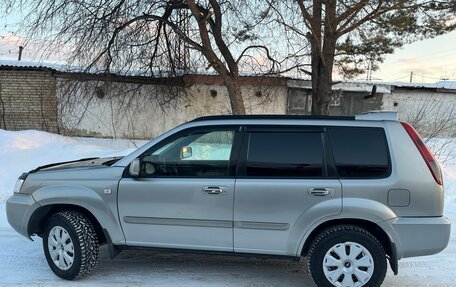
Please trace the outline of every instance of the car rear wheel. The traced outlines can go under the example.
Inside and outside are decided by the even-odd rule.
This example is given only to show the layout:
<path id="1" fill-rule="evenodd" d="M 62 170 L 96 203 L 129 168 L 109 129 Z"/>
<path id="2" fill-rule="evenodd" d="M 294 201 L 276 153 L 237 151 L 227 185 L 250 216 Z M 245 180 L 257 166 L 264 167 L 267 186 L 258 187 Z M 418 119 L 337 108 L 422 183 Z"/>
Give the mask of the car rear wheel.
<path id="1" fill-rule="evenodd" d="M 380 286 L 384 279 L 386 274 L 387 265 L 385 252 L 382 246 L 376 238 L 365 229 L 351 225 L 339 225 L 327 229 L 318 235 L 312 244 L 309 250 L 308 261 L 308 267 L 311 275 L 315 283 L 319 286 L 336 286 L 340 287 L 361 286 Z"/>
<path id="2" fill-rule="evenodd" d="M 46 259 L 52 271 L 58 276 L 64 279 L 73 280 L 88 274 L 94 269 L 98 261 L 99 245 L 95 229 L 90 221 L 84 214 L 73 211 L 64 211 L 52 215 L 47 222 L 43 236 L 43 247 Z"/>

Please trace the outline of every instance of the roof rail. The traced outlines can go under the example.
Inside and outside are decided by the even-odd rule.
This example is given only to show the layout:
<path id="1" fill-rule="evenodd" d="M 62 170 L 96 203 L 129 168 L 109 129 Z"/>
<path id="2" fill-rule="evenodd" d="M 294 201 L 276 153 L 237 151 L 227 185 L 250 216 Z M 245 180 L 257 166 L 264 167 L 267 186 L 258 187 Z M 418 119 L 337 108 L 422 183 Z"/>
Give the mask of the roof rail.
<path id="1" fill-rule="evenodd" d="M 398 117 L 397 112 L 393 111 L 368 111 L 370 112 L 363 113 L 355 116 L 356 121 L 357 120 L 365 120 L 380 121 L 384 120 L 385 121 L 397 121 Z"/>
<path id="2" fill-rule="evenodd" d="M 273 114 L 259 114 L 237 115 L 223 115 L 205 116 L 194 119 L 190 122 L 194 122 L 210 120 L 376 120 L 374 121 L 386 120 L 397 121 L 397 112 L 391 111 L 373 111 L 365 113 L 354 116 L 334 116 L 322 115 L 318 116 L 306 115 L 295 115 Z"/>
<path id="3" fill-rule="evenodd" d="M 355 116 L 333 116 L 323 115 L 319 116 L 305 115 L 295 115 L 273 114 L 250 114 L 246 115 L 225 115 L 205 116 L 197 118 L 191 121 L 192 122 L 202 121 L 209 120 L 355 120 Z"/>

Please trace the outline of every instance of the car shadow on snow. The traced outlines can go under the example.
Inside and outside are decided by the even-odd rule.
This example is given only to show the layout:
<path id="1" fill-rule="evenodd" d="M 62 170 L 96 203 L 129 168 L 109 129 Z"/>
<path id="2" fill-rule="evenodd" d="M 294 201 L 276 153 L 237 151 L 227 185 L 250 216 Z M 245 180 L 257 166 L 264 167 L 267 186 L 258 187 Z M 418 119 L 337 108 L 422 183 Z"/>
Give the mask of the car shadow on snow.
<path id="1" fill-rule="evenodd" d="M 98 267 L 86 281 L 97 280 L 104 278 L 115 277 L 118 284 L 140 285 L 144 284 L 156 286 L 302 286 L 314 286 L 307 270 L 306 260 L 302 259 L 299 263 L 283 260 L 230 256 L 183 253 L 172 253 L 144 250 L 123 250 L 115 259 L 110 259 L 106 247 L 102 247 L 100 256 L 102 261 Z"/>

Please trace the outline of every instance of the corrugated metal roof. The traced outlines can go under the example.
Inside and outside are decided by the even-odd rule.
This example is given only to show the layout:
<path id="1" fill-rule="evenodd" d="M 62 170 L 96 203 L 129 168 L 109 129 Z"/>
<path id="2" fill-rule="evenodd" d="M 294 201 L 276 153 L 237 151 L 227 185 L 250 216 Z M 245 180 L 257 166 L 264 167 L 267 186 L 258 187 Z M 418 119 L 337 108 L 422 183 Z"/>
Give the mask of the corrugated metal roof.
<path id="1" fill-rule="evenodd" d="M 390 86 L 386 85 L 379 85 L 378 83 L 370 82 L 359 82 L 341 81 L 343 82 L 338 82 L 333 85 L 332 88 L 333 91 L 338 91 L 338 90 L 364 93 L 368 94 L 372 92 L 373 86 L 376 85 L 377 87 L 377 93 L 382 94 L 387 94 L 391 93 Z M 290 79 L 288 82 L 288 87 L 293 88 L 308 89 L 308 90 L 312 89 L 312 85 L 311 81 L 307 80 L 294 79 Z"/>
<path id="2" fill-rule="evenodd" d="M 43 69 L 56 70 L 60 70 L 62 69 L 62 65 L 46 63 L 41 62 L 29 61 L 8 60 L 0 59 L 0 68 L 9 68 L 30 69 Z"/>
<path id="3" fill-rule="evenodd" d="M 382 86 L 390 86 L 402 88 L 412 88 L 435 89 L 452 89 L 450 90 L 456 89 L 456 81 L 440 81 L 432 83 L 420 83 L 412 82 L 414 83 L 406 82 L 401 82 L 395 81 L 395 82 L 373 81 L 342 81 L 342 83 L 361 84 L 373 85 Z"/>
<path id="4" fill-rule="evenodd" d="M 365 82 L 367 83 L 346 82 L 341 82 L 334 85 L 333 84 L 332 90 L 339 90 L 357 92 L 367 93 L 371 93 L 374 85 L 377 87 L 376 93 L 383 94 L 390 94 L 391 92 L 390 86 L 386 85 L 379 85 L 376 83 L 372 83 Z"/>
<path id="5" fill-rule="evenodd" d="M 456 90 L 456 81 L 441 81 L 433 83 L 420 83 L 398 82 L 366 81 L 341 81 L 334 84 L 332 88 L 334 90 L 341 90 L 357 92 L 371 92 L 373 85 L 377 85 L 377 93 L 391 93 L 391 87 L 404 88 L 441 89 Z M 46 70 L 73 73 L 104 74 L 105 70 L 94 67 L 88 70 L 82 67 L 66 65 L 65 64 L 36 61 L 24 61 L 0 59 L 0 69 L 11 69 Z M 311 89 L 311 81 L 302 79 L 292 79 L 288 78 L 288 87 Z M 133 77 L 137 76 L 148 77 L 149 75 L 143 71 L 133 71 L 131 70 L 124 73 L 118 73 Z M 217 74 L 210 71 L 196 71 L 189 74 L 202 75 L 212 75 L 216 76 Z M 242 73 L 242 76 L 251 77 L 261 77 L 261 75 L 257 75 L 246 73 Z M 161 77 L 166 77 L 166 73 L 161 72 Z M 116 72 L 111 73 L 116 74 Z"/>
<path id="6" fill-rule="evenodd" d="M 448 89 L 456 89 L 456 81 L 439 81 L 435 83 L 419 83 L 399 82 L 394 82 L 388 83 L 391 85 L 397 87 L 421 88 L 427 88 Z"/>
<path id="7" fill-rule="evenodd" d="M 61 72 L 76 73 L 99 74 L 104 74 L 107 70 L 97 67 L 92 67 L 89 69 L 81 66 L 69 65 L 58 63 L 54 63 L 35 61 L 28 61 L 8 60 L 0 59 L 0 68 L 15 69 L 46 69 Z M 154 71 L 154 75 L 149 71 L 129 69 L 124 71 L 116 70 L 110 70 L 111 74 L 136 77 L 176 77 L 170 73 L 165 71 Z M 203 69 L 205 70 L 190 71 L 186 74 L 215 76 L 219 75 L 215 71 Z M 251 77 L 257 77 L 262 75 L 250 73 L 240 73 L 240 76 Z M 271 75 L 272 78 L 277 76 Z M 268 77 L 267 75 L 262 77 Z"/>

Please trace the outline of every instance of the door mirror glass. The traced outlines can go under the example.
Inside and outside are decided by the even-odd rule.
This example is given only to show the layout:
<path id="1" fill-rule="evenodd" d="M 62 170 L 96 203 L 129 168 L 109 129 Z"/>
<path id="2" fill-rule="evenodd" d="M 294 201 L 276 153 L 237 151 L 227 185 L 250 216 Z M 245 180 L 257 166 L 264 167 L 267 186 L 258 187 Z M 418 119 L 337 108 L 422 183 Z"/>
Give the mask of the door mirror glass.
<path id="1" fill-rule="evenodd" d="M 144 167 L 144 171 L 145 175 L 154 175 L 156 171 L 154 164 L 151 162 L 143 162 Z"/>
<path id="2" fill-rule="evenodd" d="M 132 161 L 129 168 L 129 172 L 132 177 L 138 177 L 140 174 L 141 160 L 137 158 Z"/>
<path id="3" fill-rule="evenodd" d="M 182 159 L 190 158 L 192 155 L 192 148 L 189 146 L 185 146 L 181 148 L 180 157 Z"/>

